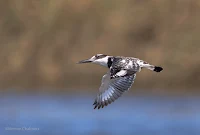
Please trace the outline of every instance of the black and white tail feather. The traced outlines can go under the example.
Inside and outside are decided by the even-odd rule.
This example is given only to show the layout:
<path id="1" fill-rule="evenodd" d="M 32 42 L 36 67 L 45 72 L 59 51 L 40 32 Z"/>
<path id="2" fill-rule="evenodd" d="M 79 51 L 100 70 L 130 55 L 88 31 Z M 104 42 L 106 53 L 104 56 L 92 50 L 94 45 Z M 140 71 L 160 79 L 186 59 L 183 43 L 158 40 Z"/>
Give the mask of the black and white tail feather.
<path id="1" fill-rule="evenodd" d="M 140 60 L 138 60 L 138 63 L 141 68 L 143 68 L 143 67 L 156 72 L 160 72 L 164 69 L 162 67 L 151 65 L 148 63 L 144 61 Z"/>

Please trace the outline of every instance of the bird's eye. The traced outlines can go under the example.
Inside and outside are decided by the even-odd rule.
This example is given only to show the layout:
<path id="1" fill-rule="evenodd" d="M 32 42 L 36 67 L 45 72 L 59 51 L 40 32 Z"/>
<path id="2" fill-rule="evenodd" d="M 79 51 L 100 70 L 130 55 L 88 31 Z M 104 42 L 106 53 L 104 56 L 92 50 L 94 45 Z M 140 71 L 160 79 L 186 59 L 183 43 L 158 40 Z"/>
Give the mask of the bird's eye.
<path id="1" fill-rule="evenodd" d="M 96 55 L 95 57 L 98 59 L 106 57 L 108 55 Z"/>

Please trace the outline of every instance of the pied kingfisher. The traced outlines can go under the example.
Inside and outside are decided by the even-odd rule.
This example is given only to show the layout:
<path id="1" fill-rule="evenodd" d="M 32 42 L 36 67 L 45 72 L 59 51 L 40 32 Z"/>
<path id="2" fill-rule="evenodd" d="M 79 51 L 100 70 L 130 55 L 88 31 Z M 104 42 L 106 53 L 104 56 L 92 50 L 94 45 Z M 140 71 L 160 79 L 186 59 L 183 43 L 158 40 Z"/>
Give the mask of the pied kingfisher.
<path id="1" fill-rule="evenodd" d="M 148 63 L 144 61 L 137 58 L 130 57 L 116 56 L 110 56 L 102 54 L 97 54 L 89 59 L 80 61 L 77 63 L 94 63 L 109 68 L 109 70 L 102 78 L 101 85 L 99 89 L 99 92 L 94 102 L 94 109 L 98 108 L 99 109 L 110 104 L 120 97 L 124 92 L 129 90 L 131 87 L 136 77 L 136 73 L 139 72 L 142 68 L 146 68 L 156 72 L 159 72 L 163 70 L 163 68 L 158 66 L 151 65 Z"/>

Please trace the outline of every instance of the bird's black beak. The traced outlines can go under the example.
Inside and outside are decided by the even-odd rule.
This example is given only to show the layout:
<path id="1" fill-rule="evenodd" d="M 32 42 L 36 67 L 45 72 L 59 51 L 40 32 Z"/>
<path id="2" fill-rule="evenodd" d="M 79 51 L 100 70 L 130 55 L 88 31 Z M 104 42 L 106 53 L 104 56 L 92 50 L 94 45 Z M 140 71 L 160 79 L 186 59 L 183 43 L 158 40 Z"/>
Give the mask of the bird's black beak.
<path id="1" fill-rule="evenodd" d="M 82 60 L 77 63 L 79 64 L 85 63 L 89 63 L 93 62 L 89 59 L 85 60 Z"/>

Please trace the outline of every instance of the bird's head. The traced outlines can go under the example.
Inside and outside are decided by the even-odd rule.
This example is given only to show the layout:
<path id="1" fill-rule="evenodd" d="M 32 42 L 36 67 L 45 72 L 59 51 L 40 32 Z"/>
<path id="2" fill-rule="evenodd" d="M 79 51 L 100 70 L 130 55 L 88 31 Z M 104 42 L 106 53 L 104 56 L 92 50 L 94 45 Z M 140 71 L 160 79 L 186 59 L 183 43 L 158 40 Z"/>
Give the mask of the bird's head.
<path id="1" fill-rule="evenodd" d="M 100 65 L 107 67 L 108 67 L 109 58 L 113 56 L 109 56 L 104 54 L 97 54 L 93 56 L 89 59 L 83 60 L 82 60 L 78 62 L 79 64 L 86 63 L 92 63 Z"/>

